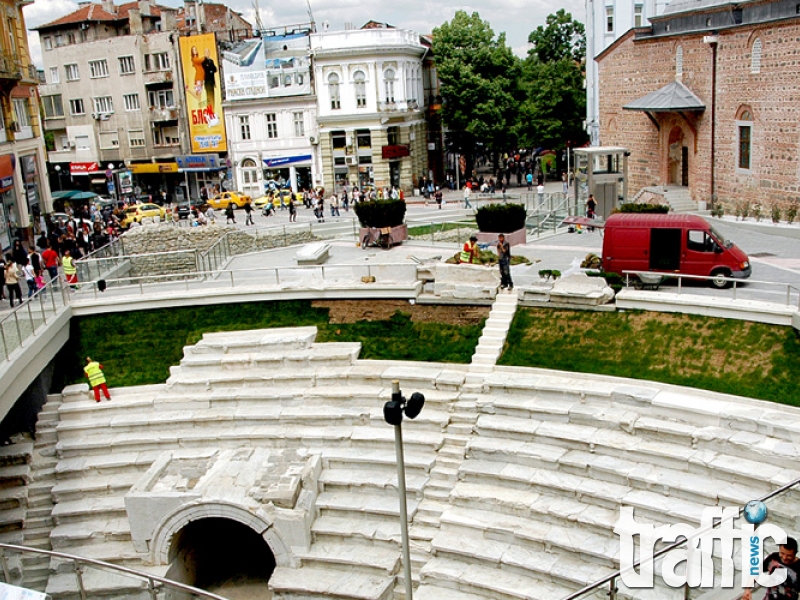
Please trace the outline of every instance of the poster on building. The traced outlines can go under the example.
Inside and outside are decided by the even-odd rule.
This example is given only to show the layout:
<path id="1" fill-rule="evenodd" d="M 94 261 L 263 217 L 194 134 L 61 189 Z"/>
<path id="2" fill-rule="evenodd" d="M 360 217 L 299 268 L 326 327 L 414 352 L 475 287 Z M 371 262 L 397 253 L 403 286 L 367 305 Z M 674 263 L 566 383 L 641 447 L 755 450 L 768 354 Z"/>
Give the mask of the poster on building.
<path id="1" fill-rule="evenodd" d="M 309 48 L 309 38 L 307 33 L 295 33 L 284 35 L 267 35 L 273 32 L 266 32 L 261 38 L 250 39 L 224 45 L 222 54 L 226 101 L 272 97 L 281 97 L 299 95 L 311 94 Z"/>
<path id="2" fill-rule="evenodd" d="M 118 172 L 118 177 L 120 186 L 120 190 L 122 194 L 129 194 L 133 193 L 132 174 L 130 170 L 123 170 Z"/>
<path id="3" fill-rule="evenodd" d="M 224 122 L 222 115 L 218 60 L 215 33 L 180 37 L 180 48 L 192 152 L 197 153 L 228 151 Z"/>

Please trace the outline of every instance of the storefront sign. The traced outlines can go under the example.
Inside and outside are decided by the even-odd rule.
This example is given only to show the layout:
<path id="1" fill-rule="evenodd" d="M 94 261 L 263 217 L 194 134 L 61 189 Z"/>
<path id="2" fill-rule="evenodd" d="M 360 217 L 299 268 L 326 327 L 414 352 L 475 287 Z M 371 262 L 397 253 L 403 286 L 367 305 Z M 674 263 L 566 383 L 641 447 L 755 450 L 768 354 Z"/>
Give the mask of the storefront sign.
<path id="1" fill-rule="evenodd" d="M 190 132 L 192 153 L 227 152 L 227 140 L 221 104 L 222 99 L 218 68 L 219 61 L 215 33 L 181 37 L 179 41 L 181 58 L 185 82 L 187 114 Z"/>
<path id="2" fill-rule="evenodd" d="M 14 174 L 16 163 L 15 155 L 11 154 L 7 154 L 5 155 L 0 155 L 0 193 L 7 191 L 14 186 Z"/>
<path id="3" fill-rule="evenodd" d="M 382 158 L 385 160 L 389 160 L 402 158 L 410 155 L 410 149 L 408 145 L 387 145 L 382 147 Z"/>
<path id="4" fill-rule="evenodd" d="M 206 171 L 219 170 L 225 168 L 225 166 L 217 154 L 207 154 L 205 155 L 185 155 L 176 157 L 176 163 L 180 172 L 195 171 Z"/>
<path id="5" fill-rule="evenodd" d="M 153 163 L 131 164 L 130 167 L 130 172 L 134 174 L 147 174 L 170 173 L 178 173 L 179 167 L 175 161 L 171 163 Z"/>
<path id="6" fill-rule="evenodd" d="M 91 173 L 96 173 L 101 172 L 98 162 L 71 162 L 70 165 L 70 173 L 72 176 L 79 175 L 88 175 Z"/>
<path id="7" fill-rule="evenodd" d="M 310 162 L 313 156 L 309 155 L 300 155 L 302 156 L 283 157 L 264 159 L 265 166 L 268 168 L 274 168 L 302 162 Z"/>

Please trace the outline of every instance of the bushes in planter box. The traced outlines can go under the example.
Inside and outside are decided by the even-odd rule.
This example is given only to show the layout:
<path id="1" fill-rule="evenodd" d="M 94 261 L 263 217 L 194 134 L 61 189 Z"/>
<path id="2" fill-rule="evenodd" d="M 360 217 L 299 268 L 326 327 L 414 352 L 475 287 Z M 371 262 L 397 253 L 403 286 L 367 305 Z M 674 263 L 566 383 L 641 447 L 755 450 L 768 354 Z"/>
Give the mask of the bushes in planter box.
<path id="1" fill-rule="evenodd" d="M 495 204 L 497 203 L 478 208 L 476 215 L 476 219 L 478 227 L 481 232 L 502 233 L 510 233 L 516 231 L 525 227 L 526 212 L 524 206 L 520 204 Z"/>
<path id="2" fill-rule="evenodd" d="M 406 205 L 404 200 L 382 199 L 358 202 L 355 206 L 355 211 L 360 223 L 362 227 L 369 227 L 378 228 L 399 226 L 403 224 L 406 211 Z"/>

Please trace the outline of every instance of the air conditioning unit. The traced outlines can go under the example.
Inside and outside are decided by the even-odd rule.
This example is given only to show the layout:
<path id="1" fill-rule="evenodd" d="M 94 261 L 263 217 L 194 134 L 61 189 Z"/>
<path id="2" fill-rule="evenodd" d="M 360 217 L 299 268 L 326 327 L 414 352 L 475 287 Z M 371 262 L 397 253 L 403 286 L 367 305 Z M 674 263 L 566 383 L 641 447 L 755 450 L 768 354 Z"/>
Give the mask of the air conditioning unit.
<path id="1" fill-rule="evenodd" d="M 347 165 L 353 166 L 358 164 L 358 160 L 356 156 L 347 156 L 345 160 Z"/>
<path id="2" fill-rule="evenodd" d="M 314 136 L 310 136 L 309 140 L 310 144 L 315 145 L 317 145 L 319 142 L 318 138 Z"/>

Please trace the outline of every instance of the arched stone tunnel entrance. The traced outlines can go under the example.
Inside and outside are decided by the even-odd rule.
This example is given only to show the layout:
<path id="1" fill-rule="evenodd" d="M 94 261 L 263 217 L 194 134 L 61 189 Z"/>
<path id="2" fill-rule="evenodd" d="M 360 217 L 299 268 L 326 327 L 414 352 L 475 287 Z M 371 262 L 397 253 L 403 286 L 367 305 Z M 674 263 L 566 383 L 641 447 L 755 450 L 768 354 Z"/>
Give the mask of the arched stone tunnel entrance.
<path id="1" fill-rule="evenodd" d="M 224 518 L 205 518 L 188 522 L 173 538 L 169 553 L 170 568 L 167 573 L 168 578 L 230 597 L 246 597 L 231 593 L 238 588 L 259 589 L 260 593 L 252 598 L 269 598 L 267 583 L 276 565 L 276 559 L 269 545 L 256 531 L 237 521 Z"/>

